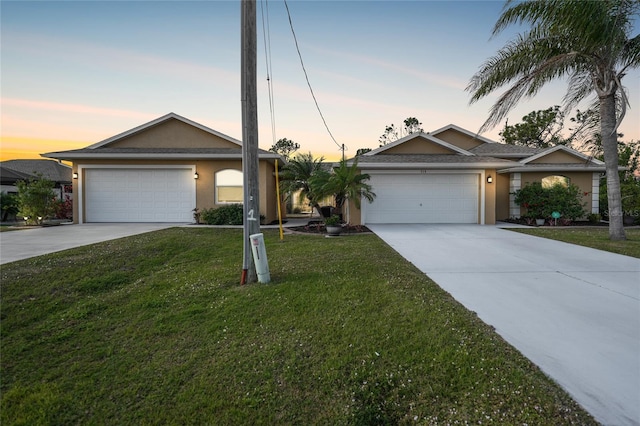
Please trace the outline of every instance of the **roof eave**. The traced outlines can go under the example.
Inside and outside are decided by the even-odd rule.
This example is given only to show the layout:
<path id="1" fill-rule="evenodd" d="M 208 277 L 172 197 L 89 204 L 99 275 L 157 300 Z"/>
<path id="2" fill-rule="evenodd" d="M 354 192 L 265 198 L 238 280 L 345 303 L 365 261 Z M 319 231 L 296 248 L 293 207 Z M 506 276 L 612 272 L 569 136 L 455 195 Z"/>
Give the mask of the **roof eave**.
<path id="1" fill-rule="evenodd" d="M 585 166 L 581 168 L 579 167 L 573 167 L 567 166 L 560 165 L 556 166 L 532 167 L 523 166 L 513 167 L 498 170 L 499 174 L 522 172 L 605 172 L 606 170 L 605 166 L 595 165 Z M 622 167 L 618 169 L 622 171 L 626 169 Z"/>
<path id="2" fill-rule="evenodd" d="M 497 169 L 508 165 L 503 162 L 476 162 L 474 163 L 359 163 L 359 168 L 363 170 L 392 169 L 417 169 L 432 170 L 455 169 Z"/>
<path id="3" fill-rule="evenodd" d="M 155 153 L 73 153 L 56 152 L 41 154 L 42 157 L 71 161 L 74 160 L 89 160 L 96 159 L 107 160 L 111 159 L 118 160 L 134 159 L 157 160 L 172 160 L 195 159 L 242 159 L 242 153 L 226 154 L 188 153 L 173 153 L 169 154 Z M 258 154 L 259 159 L 276 159 L 280 160 L 282 158 L 277 154 Z"/>

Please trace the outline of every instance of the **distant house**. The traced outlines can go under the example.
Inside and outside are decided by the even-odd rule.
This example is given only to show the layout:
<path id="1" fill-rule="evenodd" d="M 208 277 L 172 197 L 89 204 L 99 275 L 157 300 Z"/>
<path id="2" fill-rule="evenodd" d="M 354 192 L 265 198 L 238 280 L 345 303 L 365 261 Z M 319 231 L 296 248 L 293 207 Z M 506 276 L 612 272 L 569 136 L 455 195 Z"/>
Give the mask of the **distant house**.
<path id="1" fill-rule="evenodd" d="M 0 162 L 0 177 L 1 183 L 0 192 L 11 193 L 18 193 L 16 181 L 34 179 L 41 177 L 49 180 L 55 183 L 54 191 L 59 199 L 63 199 L 67 196 L 71 196 L 72 192 L 72 171 L 71 167 L 54 160 L 38 159 L 30 159 L 26 160 L 18 159 Z"/>
<path id="2" fill-rule="evenodd" d="M 504 144 L 496 142 L 454 125 L 449 125 L 429 133 L 415 133 L 357 157 L 359 169 L 371 176 L 370 183 L 377 196 L 372 203 L 363 201 L 359 210 L 352 202 L 349 207 L 349 220 L 355 224 L 404 223 L 451 223 L 494 224 L 499 220 L 520 217 L 527 212 L 514 202 L 514 192 L 531 182 L 540 182 L 544 185 L 562 182 L 576 184 L 584 195 L 583 199 L 587 212 L 599 212 L 599 189 L 600 177 L 605 171 L 604 163 L 565 146 L 538 149 Z"/>
<path id="3" fill-rule="evenodd" d="M 73 162 L 73 186 L 77 195 L 74 199 L 74 221 L 78 223 L 93 222 L 193 222 L 195 209 L 203 210 L 243 202 L 242 142 L 231 137 L 174 113 L 169 114 L 82 149 L 42 154 L 43 156 Z M 258 149 L 260 214 L 264 215 L 268 223 L 277 219 L 277 204 L 275 175 L 275 162 L 284 160 L 280 155 Z"/>

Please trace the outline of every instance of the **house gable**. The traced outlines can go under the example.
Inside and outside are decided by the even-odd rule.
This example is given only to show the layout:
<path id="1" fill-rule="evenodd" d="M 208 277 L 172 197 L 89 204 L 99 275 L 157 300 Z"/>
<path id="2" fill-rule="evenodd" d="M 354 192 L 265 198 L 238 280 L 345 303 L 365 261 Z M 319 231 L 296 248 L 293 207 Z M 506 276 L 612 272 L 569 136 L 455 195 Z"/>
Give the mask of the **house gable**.
<path id="1" fill-rule="evenodd" d="M 457 152 L 450 148 L 421 136 L 418 136 L 398 145 L 392 147 L 386 150 L 384 154 L 454 154 Z"/>
<path id="2" fill-rule="evenodd" d="M 537 154 L 522 160 L 521 163 L 526 164 L 580 164 L 591 163 L 597 165 L 601 165 L 605 164 L 598 160 L 579 152 L 561 145 L 559 145 L 545 150 Z"/>
<path id="3" fill-rule="evenodd" d="M 560 151 L 557 151 L 544 156 L 529 162 L 529 164 L 539 164 L 543 163 L 548 164 L 584 163 L 585 160 L 577 157 L 568 153 Z"/>
<path id="4" fill-rule="evenodd" d="M 474 154 L 440 139 L 434 137 L 429 134 L 423 133 L 413 133 L 395 141 L 364 154 L 366 156 L 375 156 L 381 154 L 387 155 L 388 154 L 394 155 L 401 154 L 449 154 L 469 156 L 473 156 Z"/>
<path id="5" fill-rule="evenodd" d="M 198 148 L 238 148 L 238 145 L 231 142 L 220 137 L 178 120 L 174 119 L 170 119 L 159 124 L 136 133 L 117 139 L 101 147 L 108 148 Z"/>
<path id="6" fill-rule="evenodd" d="M 451 144 L 463 149 L 468 150 L 472 149 L 487 143 L 495 143 L 495 142 L 452 124 L 451 124 L 430 133 L 432 135 Z"/>
<path id="7" fill-rule="evenodd" d="M 159 149 L 168 148 L 238 148 L 242 143 L 227 136 L 173 113 L 164 116 L 90 146 L 89 149 L 112 148 L 136 148 L 140 149 L 149 148 Z"/>

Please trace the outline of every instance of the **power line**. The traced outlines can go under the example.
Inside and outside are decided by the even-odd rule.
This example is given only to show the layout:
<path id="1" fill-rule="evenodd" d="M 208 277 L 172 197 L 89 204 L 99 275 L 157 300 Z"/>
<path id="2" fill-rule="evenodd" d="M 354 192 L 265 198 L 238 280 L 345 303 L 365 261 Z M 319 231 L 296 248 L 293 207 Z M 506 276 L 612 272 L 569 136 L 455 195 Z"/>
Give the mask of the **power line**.
<path id="1" fill-rule="evenodd" d="M 275 146 L 276 140 L 276 129 L 275 112 L 272 80 L 273 76 L 272 69 L 271 46 L 270 39 L 270 30 L 268 10 L 268 0 L 260 3 L 261 7 L 264 46 L 265 50 L 265 57 L 267 77 L 268 92 L 272 135 L 272 141 Z M 266 10 L 266 25 L 265 22 L 265 8 Z"/>
<path id="2" fill-rule="evenodd" d="M 296 48 L 300 61 L 305 77 L 306 81 L 315 104 L 319 114 L 329 135 L 333 141 L 342 151 L 344 156 L 344 144 L 339 144 L 334 137 L 331 132 L 322 113 L 315 95 L 309 80 L 308 76 L 302 57 L 293 25 L 291 16 L 288 5 L 287 0 L 284 0 L 284 2 L 287 13 L 290 26 L 293 36 Z"/>

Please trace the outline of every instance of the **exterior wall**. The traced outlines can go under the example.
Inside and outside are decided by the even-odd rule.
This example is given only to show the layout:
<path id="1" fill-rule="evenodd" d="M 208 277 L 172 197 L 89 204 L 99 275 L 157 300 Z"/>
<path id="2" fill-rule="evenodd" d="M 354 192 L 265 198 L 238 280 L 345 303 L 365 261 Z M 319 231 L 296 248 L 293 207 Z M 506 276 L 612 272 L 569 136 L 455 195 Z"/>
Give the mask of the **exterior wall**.
<path id="1" fill-rule="evenodd" d="M 361 210 L 357 208 L 353 200 L 349 200 L 347 210 L 348 208 L 348 215 L 346 211 L 343 217 L 348 220 L 350 224 L 355 225 L 361 225 L 362 223 L 361 214 Z M 368 203 L 367 199 L 363 199 L 360 203 Z"/>
<path id="2" fill-rule="evenodd" d="M 501 174 L 502 175 L 497 175 L 494 179 L 496 190 L 496 201 L 495 212 L 496 220 L 502 220 L 506 219 L 510 217 L 509 206 L 510 194 L 510 179 L 509 175 Z"/>
<path id="3" fill-rule="evenodd" d="M 536 173 L 521 173 L 521 188 L 532 182 L 541 182 L 544 177 L 556 175 L 564 176 L 570 179 L 570 183 L 578 186 L 583 194 L 584 194 L 583 201 L 585 205 L 584 207 L 587 212 L 594 212 L 594 207 L 597 208 L 597 203 L 594 205 L 593 182 L 593 172 L 571 172 L 563 173 L 559 172 L 555 173 L 551 172 L 538 172 Z M 526 209 L 522 208 L 520 210 L 520 216 L 526 213 Z"/>
<path id="4" fill-rule="evenodd" d="M 382 153 L 384 154 L 451 154 L 456 153 L 451 150 L 421 137 L 417 137 L 387 150 Z"/>
<path id="5" fill-rule="evenodd" d="M 486 142 L 481 141 L 466 134 L 460 132 L 454 129 L 449 129 L 444 131 L 437 134 L 432 135 L 436 137 L 456 146 L 467 150 L 476 147 L 485 143 Z"/>
<path id="6" fill-rule="evenodd" d="M 241 160 L 187 160 L 181 161 L 131 160 L 127 161 L 89 160 L 73 163 L 73 173 L 78 172 L 80 166 L 84 167 L 93 165 L 118 166 L 129 165 L 133 167 L 138 166 L 161 165 L 195 165 L 199 177 L 196 181 L 196 207 L 200 210 L 222 206 L 215 203 L 215 173 L 222 170 L 231 169 L 242 171 L 242 165 Z M 266 161 L 260 161 L 259 165 L 260 187 L 260 214 L 264 215 L 267 223 L 277 220 L 277 211 L 274 170 L 274 165 Z M 85 208 L 84 201 L 87 195 L 82 193 L 83 206 L 79 206 L 79 197 L 73 196 L 73 204 L 74 222 L 78 223 L 80 207 Z M 86 176 L 82 175 L 73 181 L 73 188 L 74 194 L 78 194 L 80 181 Z M 85 190 L 84 184 L 81 190 Z"/>
<path id="7" fill-rule="evenodd" d="M 480 193 L 482 198 L 482 188 L 484 185 L 484 224 L 491 225 L 496 224 L 496 214 L 497 192 L 498 177 L 495 169 L 487 169 L 483 180 L 481 175 L 480 186 Z M 487 177 L 492 176 L 493 182 L 491 183 L 487 183 Z M 480 218 L 478 223 L 481 223 Z M 482 202 L 480 206 L 482 209 Z"/>
<path id="8" fill-rule="evenodd" d="M 563 151 L 559 150 L 539 158 L 528 163 L 531 164 L 550 164 L 573 163 L 579 164 L 581 163 L 585 163 L 585 160 L 576 156 Z"/>
<path id="9" fill-rule="evenodd" d="M 174 148 L 178 147 L 187 148 L 238 148 L 239 145 L 175 119 L 172 119 L 149 128 L 143 131 L 110 143 L 108 148 Z"/>

